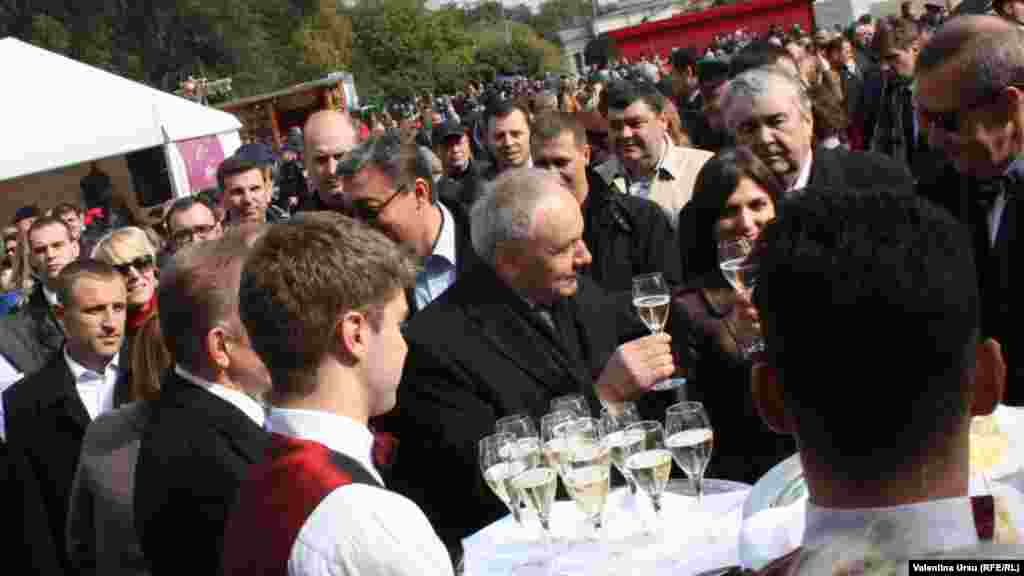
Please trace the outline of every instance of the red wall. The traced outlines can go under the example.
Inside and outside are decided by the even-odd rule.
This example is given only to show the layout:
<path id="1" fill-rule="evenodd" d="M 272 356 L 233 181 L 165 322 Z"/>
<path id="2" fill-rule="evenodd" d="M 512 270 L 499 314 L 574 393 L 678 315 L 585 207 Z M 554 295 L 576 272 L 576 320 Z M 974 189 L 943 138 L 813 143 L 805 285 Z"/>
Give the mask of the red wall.
<path id="1" fill-rule="evenodd" d="M 668 57 L 674 47 L 694 46 L 701 54 L 715 36 L 742 28 L 754 33 L 764 33 L 773 25 L 777 24 L 788 30 L 797 23 L 805 32 L 813 29 L 813 0 L 750 0 L 736 4 L 716 7 L 705 10 L 680 14 L 666 19 L 639 24 L 607 33 L 617 42 L 622 55 L 631 61 L 656 52 Z"/>

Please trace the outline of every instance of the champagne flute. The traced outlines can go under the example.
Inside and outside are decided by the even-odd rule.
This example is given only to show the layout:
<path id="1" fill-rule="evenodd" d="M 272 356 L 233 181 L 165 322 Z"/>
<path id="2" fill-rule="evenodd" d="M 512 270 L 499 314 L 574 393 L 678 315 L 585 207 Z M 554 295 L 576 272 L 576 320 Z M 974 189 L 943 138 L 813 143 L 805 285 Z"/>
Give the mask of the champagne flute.
<path id="1" fill-rule="evenodd" d="M 609 447 L 612 462 L 626 480 L 631 494 L 635 494 L 637 490 L 636 484 L 625 462 L 627 457 L 632 451 L 630 447 L 642 440 L 643 435 L 635 432 L 627 435 L 626 428 L 630 425 L 641 421 L 634 402 L 626 402 L 621 404 L 615 415 L 606 408 L 602 409 L 600 424 L 605 444 Z"/>
<path id="2" fill-rule="evenodd" d="M 747 299 L 751 298 L 757 279 L 757 264 L 751 256 L 754 250 L 755 242 L 745 238 L 721 240 L 718 244 L 718 255 L 719 265 L 724 277 L 736 291 L 740 295 Z M 747 358 L 754 354 L 764 350 L 763 337 L 750 325 L 750 334 L 745 338 L 748 342 L 740 343 L 742 354 Z"/>
<path id="3" fill-rule="evenodd" d="M 525 470 L 525 466 L 510 461 L 502 454 L 507 454 L 511 446 L 515 445 L 516 440 L 512 435 L 505 433 L 496 433 L 479 440 L 479 459 L 481 468 L 485 481 L 498 498 L 507 506 L 516 522 L 522 525 L 523 521 L 521 516 L 519 495 L 511 485 L 512 478 Z"/>
<path id="4" fill-rule="evenodd" d="M 593 533 L 599 537 L 602 526 L 602 517 L 610 487 L 610 471 L 611 467 L 610 448 L 603 444 L 599 421 L 593 418 L 576 419 L 560 429 L 567 434 L 568 447 L 566 456 L 563 460 L 563 481 L 572 488 L 570 492 L 580 511 L 585 515 Z"/>
<path id="5" fill-rule="evenodd" d="M 562 473 L 562 465 L 568 446 L 568 440 L 564 433 L 565 426 L 576 418 L 575 414 L 566 410 L 559 410 L 547 414 L 541 418 L 541 428 L 542 452 L 544 459 L 548 466 L 556 470 L 561 477 L 567 491 L 572 497 L 572 488 Z"/>
<path id="6" fill-rule="evenodd" d="M 554 398 L 551 402 L 551 412 L 563 410 L 567 410 L 582 418 L 591 416 L 589 407 L 586 400 L 582 394 L 573 394 Z"/>
<path id="7" fill-rule="evenodd" d="M 689 478 L 699 503 L 703 492 L 703 477 L 711 456 L 713 445 L 713 431 L 706 411 L 700 402 L 680 402 L 667 408 L 665 425 L 667 437 L 666 443 L 676 463 Z"/>
<path id="8" fill-rule="evenodd" d="M 662 332 L 668 319 L 671 302 L 670 292 L 662 274 L 657 272 L 633 277 L 632 282 L 633 303 L 636 308 L 641 319 L 653 335 Z M 680 386 L 686 381 L 679 378 L 670 378 L 655 383 L 653 388 L 659 391 L 670 390 Z"/>
<path id="9" fill-rule="evenodd" d="M 540 438 L 533 420 L 528 415 L 518 414 L 501 418 L 496 423 L 496 432 L 507 432 L 516 438 L 515 447 L 529 462 L 531 468 L 540 464 L 541 457 Z"/>
<path id="10" fill-rule="evenodd" d="M 639 488 L 649 495 L 656 517 L 660 524 L 661 497 L 670 475 L 672 462 L 672 455 L 665 447 L 665 440 L 664 430 L 660 422 L 652 421 L 643 421 L 629 425 L 626 429 L 627 434 L 643 435 L 641 440 L 629 446 L 631 453 L 627 456 L 626 465 L 632 474 Z"/>
<path id="11" fill-rule="evenodd" d="M 550 514 L 555 498 L 558 476 L 556 470 L 537 461 L 531 460 L 528 454 L 522 450 L 509 450 L 507 462 L 514 464 L 514 469 L 523 470 L 511 479 L 511 486 L 523 503 L 537 515 L 542 529 L 544 541 L 549 547 L 551 542 L 550 525 Z"/>

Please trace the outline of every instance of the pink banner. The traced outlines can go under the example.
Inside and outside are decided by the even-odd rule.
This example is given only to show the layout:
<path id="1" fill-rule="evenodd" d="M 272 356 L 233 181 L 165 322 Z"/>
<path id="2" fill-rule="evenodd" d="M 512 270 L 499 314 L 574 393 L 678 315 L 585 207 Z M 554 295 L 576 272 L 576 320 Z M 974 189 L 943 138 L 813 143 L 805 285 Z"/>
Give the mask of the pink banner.
<path id="1" fill-rule="evenodd" d="M 190 191 L 194 193 L 217 185 L 216 174 L 217 169 L 224 158 L 224 153 L 219 140 L 216 135 L 212 135 L 189 140 L 176 142 L 178 150 L 185 163 Z"/>

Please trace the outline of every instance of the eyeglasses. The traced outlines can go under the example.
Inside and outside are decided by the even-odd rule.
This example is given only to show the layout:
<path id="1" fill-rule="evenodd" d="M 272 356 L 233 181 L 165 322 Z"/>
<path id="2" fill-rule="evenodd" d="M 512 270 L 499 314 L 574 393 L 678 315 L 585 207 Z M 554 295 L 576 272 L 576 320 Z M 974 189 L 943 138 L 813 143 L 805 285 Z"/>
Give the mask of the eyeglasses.
<path id="1" fill-rule="evenodd" d="M 373 205 L 369 199 L 362 198 L 353 200 L 350 204 L 349 210 L 352 217 L 367 222 L 374 222 L 393 200 L 407 190 L 407 185 L 402 184 L 386 201 L 379 205 Z"/>
<path id="2" fill-rule="evenodd" d="M 134 269 L 140 273 L 144 272 L 152 268 L 155 264 L 155 258 L 151 255 L 145 255 L 136 258 L 128 262 L 113 265 L 113 268 L 118 271 L 121 275 L 126 276 L 128 275 L 130 269 Z"/>
<path id="3" fill-rule="evenodd" d="M 190 228 L 186 228 L 173 232 L 170 239 L 177 245 L 185 245 L 193 242 L 195 238 L 206 239 L 209 234 L 216 228 L 216 225 L 198 225 Z"/>

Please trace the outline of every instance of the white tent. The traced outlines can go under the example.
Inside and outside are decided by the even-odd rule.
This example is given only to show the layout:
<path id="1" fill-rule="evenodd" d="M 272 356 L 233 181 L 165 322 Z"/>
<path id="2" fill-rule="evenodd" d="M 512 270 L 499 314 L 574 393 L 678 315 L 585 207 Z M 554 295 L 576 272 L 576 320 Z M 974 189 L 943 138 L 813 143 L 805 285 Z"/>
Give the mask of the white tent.
<path id="1" fill-rule="evenodd" d="M 5 89 L 0 92 L 0 110 L 4 111 L 5 144 L 0 149 L 0 181 L 160 146 L 165 148 L 176 195 L 188 194 L 184 164 L 172 143 L 220 134 L 225 156 L 239 146 L 237 132 L 241 125 L 233 115 L 152 88 L 12 38 L 0 39 L 0 62 L 4 63 Z"/>

